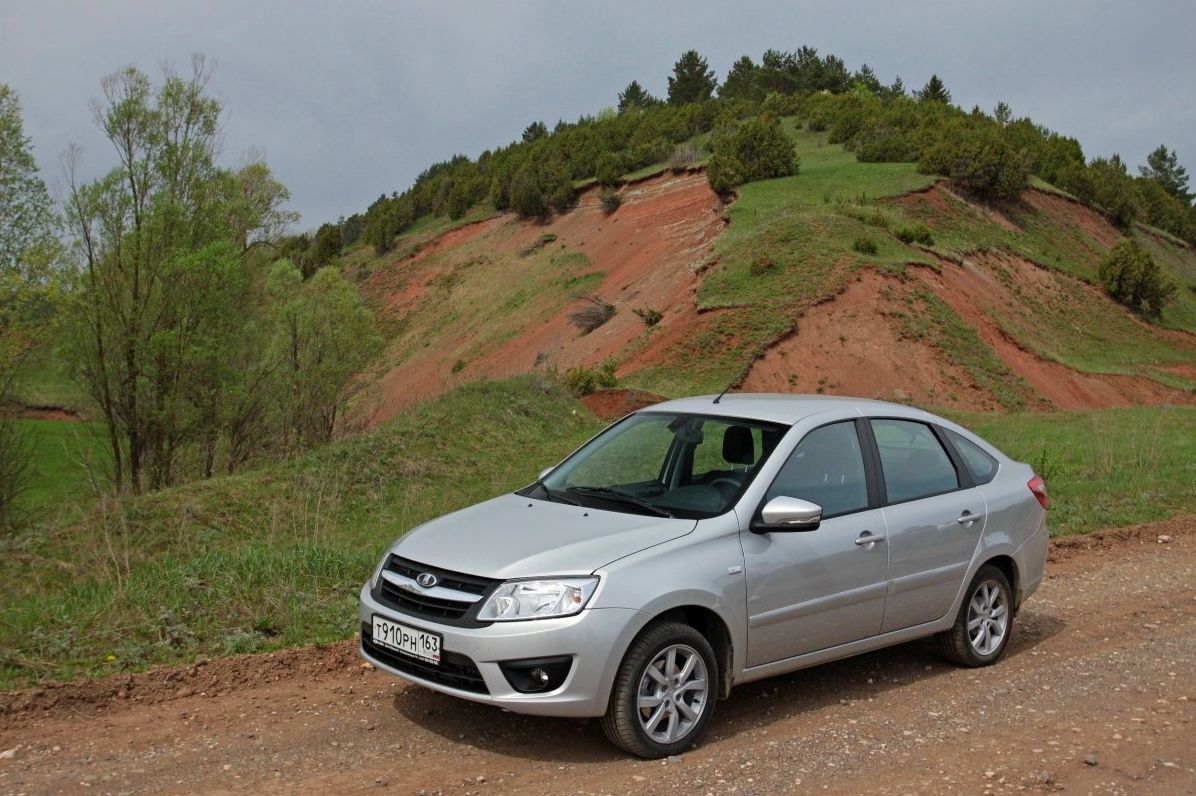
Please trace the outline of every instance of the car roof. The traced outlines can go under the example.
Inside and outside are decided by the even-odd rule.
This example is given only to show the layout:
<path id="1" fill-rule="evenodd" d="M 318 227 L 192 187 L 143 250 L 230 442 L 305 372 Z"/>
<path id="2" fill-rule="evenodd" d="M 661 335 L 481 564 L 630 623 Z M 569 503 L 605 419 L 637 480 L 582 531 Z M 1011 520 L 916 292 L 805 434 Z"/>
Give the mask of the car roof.
<path id="1" fill-rule="evenodd" d="M 792 425 L 808 417 L 831 412 L 848 413 L 873 416 L 892 416 L 940 420 L 935 416 L 918 408 L 885 401 L 851 397 L 801 394 L 727 393 L 715 404 L 715 395 L 696 396 L 672 400 L 646 407 L 641 412 L 664 411 L 691 414 L 703 414 L 787 424 Z"/>

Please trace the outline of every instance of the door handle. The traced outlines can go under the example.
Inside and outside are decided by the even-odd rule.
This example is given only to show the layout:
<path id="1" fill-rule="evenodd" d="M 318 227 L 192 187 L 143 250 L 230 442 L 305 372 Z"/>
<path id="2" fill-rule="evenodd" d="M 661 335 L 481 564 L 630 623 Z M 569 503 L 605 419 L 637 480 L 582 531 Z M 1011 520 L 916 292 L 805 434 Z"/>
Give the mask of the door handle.
<path id="1" fill-rule="evenodd" d="M 967 525 L 977 521 L 983 519 L 984 515 L 982 514 L 976 514 L 969 511 L 965 510 L 956 521 L 961 525 Z"/>
<path id="2" fill-rule="evenodd" d="M 882 542 L 886 539 L 884 535 L 875 534 L 865 531 L 854 541 L 855 545 L 863 547 L 879 542 Z"/>

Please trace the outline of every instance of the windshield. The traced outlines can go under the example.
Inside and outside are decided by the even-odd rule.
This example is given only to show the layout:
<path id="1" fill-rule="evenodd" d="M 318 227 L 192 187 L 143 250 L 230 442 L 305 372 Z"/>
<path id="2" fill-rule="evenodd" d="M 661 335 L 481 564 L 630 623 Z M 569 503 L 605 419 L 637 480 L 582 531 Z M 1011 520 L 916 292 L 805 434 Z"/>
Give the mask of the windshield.
<path id="1" fill-rule="evenodd" d="M 687 414 L 646 412 L 634 414 L 599 435 L 540 481 L 521 493 L 529 497 L 575 503 L 609 510 L 689 518 L 713 517 L 728 511 L 742 493 L 786 430 L 786 426 L 734 418 Z"/>

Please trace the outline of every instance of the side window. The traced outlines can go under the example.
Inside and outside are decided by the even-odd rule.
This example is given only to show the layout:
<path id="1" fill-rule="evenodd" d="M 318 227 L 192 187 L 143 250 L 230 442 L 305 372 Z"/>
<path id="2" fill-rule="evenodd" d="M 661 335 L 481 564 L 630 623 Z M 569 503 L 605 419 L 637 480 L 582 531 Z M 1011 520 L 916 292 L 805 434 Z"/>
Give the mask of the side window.
<path id="1" fill-rule="evenodd" d="M 978 485 L 990 483 L 996 475 L 998 467 L 998 461 L 971 441 L 954 431 L 944 429 L 948 438 L 963 460 L 975 483 Z"/>
<path id="2" fill-rule="evenodd" d="M 919 422 L 891 419 L 872 419 L 870 421 L 879 451 L 889 503 L 901 502 L 948 492 L 959 488 L 958 476 L 948 455 L 928 425 Z"/>
<path id="3" fill-rule="evenodd" d="M 853 420 L 826 425 L 812 431 L 803 438 L 779 472 L 766 494 L 765 501 L 780 496 L 796 497 L 822 506 L 824 518 L 860 510 L 868 507 L 867 487 L 863 456 Z"/>

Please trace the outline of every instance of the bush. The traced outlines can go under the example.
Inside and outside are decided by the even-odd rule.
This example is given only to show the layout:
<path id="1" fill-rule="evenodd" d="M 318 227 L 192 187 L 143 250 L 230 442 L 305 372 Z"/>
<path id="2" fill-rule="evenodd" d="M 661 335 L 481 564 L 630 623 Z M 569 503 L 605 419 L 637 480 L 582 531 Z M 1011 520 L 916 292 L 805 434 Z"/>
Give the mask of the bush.
<path id="1" fill-rule="evenodd" d="M 621 205 L 623 200 L 621 193 L 610 187 L 602 189 L 599 195 L 599 201 L 602 209 L 605 214 L 609 215 L 615 212 Z"/>
<path id="2" fill-rule="evenodd" d="M 662 313 L 654 309 L 646 308 L 638 308 L 633 310 L 633 313 L 642 320 L 647 327 L 655 327 L 662 319 Z"/>
<path id="3" fill-rule="evenodd" d="M 616 186 L 622 182 L 622 178 L 626 170 L 624 159 L 618 153 L 610 152 L 604 152 L 597 157 L 595 177 L 603 186 Z"/>
<path id="4" fill-rule="evenodd" d="M 912 225 L 899 227 L 894 234 L 901 241 L 906 244 L 918 243 L 927 246 L 933 246 L 933 238 L 931 230 L 925 225 L 920 223 L 916 223 Z"/>
<path id="5" fill-rule="evenodd" d="M 571 322 L 583 331 L 583 335 L 588 334 L 609 321 L 616 311 L 614 306 L 597 296 L 591 295 L 582 298 L 586 305 L 567 316 Z"/>
<path id="6" fill-rule="evenodd" d="M 995 130 L 965 127 L 957 125 L 946 131 L 937 143 L 925 152 L 919 162 L 919 172 L 930 174 L 944 174 L 969 193 L 984 200 L 1014 200 L 1028 186 L 1029 172 L 1024 158 L 1007 144 Z"/>
<path id="7" fill-rule="evenodd" d="M 707 166 L 707 177 L 708 183 L 712 190 L 720 195 L 726 195 L 742 182 L 743 166 L 733 155 L 719 153 L 712 156 Z"/>
<path id="8" fill-rule="evenodd" d="M 858 253 L 870 256 L 875 256 L 878 252 L 878 248 L 876 243 L 869 235 L 860 235 L 853 241 L 853 250 Z"/>
<path id="9" fill-rule="evenodd" d="M 562 378 L 563 385 L 576 397 L 581 397 L 591 394 L 599 389 L 611 389 L 618 385 L 615 373 L 616 364 L 613 358 L 608 358 L 597 368 L 579 366 L 569 369 Z"/>
<path id="10" fill-rule="evenodd" d="M 750 266 L 750 273 L 755 276 L 761 276 L 772 271 L 775 267 L 774 261 L 766 255 L 760 255 L 754 259 Z"/>
<path id="11" fill-rule="evenodd" d="M 1157 316 L 1176 291 L 1176 285 L 1160 268 L 1144 247 L 1135 240 L 1127 239 L 1115 245 L 1102 260 L 1099 269 L 1100 279 L 1109 295 L 1119 302 L 1133 308 L 1141 308 L 1150 314 Z"/>

